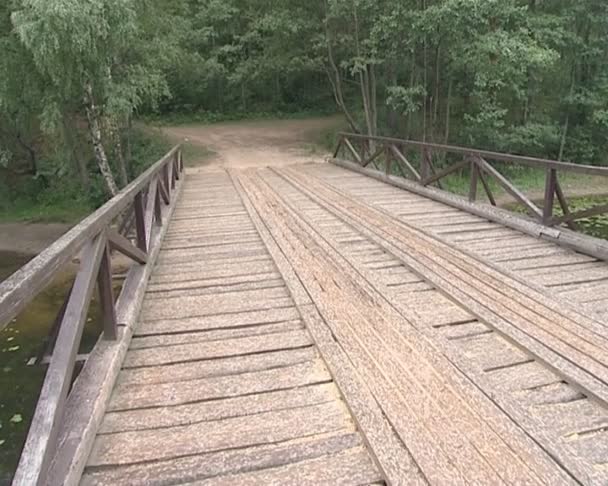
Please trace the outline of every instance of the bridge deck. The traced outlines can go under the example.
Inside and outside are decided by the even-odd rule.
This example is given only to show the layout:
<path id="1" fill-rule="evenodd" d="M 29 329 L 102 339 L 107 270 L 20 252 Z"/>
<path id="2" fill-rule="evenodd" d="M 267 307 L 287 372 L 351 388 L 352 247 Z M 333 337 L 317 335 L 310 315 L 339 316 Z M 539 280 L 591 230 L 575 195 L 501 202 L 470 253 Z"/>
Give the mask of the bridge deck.
<path id="1" fill-rule="evenodd" d="M 82 484 L 310 484 L 368 484 L 386 481 L 396 484 L 467 484 L 472 483 L 605 484 L 608 479 L 608 334 L 602 322 L 608 317 L 608 265 L 338 167 L 313 164 L 290 168 L 192 174 L 188 177 L 147 291 L 141 317 L 82 479 Z"/>

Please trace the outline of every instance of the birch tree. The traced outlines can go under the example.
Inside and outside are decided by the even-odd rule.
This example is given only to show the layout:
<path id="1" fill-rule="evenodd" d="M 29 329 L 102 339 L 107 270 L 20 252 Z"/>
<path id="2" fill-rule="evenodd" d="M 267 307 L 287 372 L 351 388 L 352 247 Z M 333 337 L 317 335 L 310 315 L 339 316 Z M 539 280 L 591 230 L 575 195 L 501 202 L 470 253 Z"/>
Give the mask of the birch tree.
<path id="1" fill-rule="evenodd" d="M 147 5 L 135 0 L 23 0 L 21 8 L 13 13 L 12 21 L 19 38 L 30 52 L 39 71 L 47 78 L 50 87 L 42 114 L 47 126 L 52 129 L 59 124 L 61 104 L 80 100 L 87 119 L 89 135 L 95 159 L 107 191 L 111 196 L 116 195 L 119 189 L 112 168 L 103 132 L 104 118 L 121 119 L 130 117 L 134 110 L 145 101 L 165 94 L 167 90 L 159 69 L 147 69 L 155 64 L 152 51 L 142 64 L 136 47 L 141 45 L 140 37 L 142 33 L 138 9 Z"/>

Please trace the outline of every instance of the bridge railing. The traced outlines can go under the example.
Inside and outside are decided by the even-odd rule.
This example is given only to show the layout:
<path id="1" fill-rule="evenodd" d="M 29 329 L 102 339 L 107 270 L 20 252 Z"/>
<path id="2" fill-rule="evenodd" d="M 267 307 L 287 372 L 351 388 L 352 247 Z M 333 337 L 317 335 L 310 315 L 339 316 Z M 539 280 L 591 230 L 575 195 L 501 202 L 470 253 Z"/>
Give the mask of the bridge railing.
<path id="1" fill-rule="evenodd" d="M 79 258 L 80 266 L 70 291 L 57 317 L 57 333 L 53 352 L 13 484 L 21 485 L 42 484 L 51 459 L 56 451 L 59 426 L 71 386 L 76 358 L 92 297 L 97 285 L 102 312 L 105 340 L 116 341 L 126 309 L 138 287 L 145 283 L 142 268 L 146 266 L 157 233 L 163 224 L 163 207 L 172 204 L 176 182 L 180 179 L 183 169 L 181 148 L 177 146 L 98 210 L 88 217 L 0 285 L 0 331 L 50 284 L 67 263 Z M 128 272 L 118 299 L 114 297 L 111 257 L 112 250 L 123 254 L 135 263 Z M 131 239 L 124 234 L 134 222 L 135 235 Z"/>
<path id="2" fill-rule="evenodd" d="M 508 194 L 514 198 L 536 222 L 549 227 L 567 226 L 574 230 L 577 229 L 576 221 L 608 212 L 608 204 L 602 204 L 572 212 L 559 180 L 559 174 L 571 173 L 605 177 L 608 190 L 608 167 L 589 166 L 543 159 L 506 154 L 461 147 L 383 137 L 377 137 L 348 133 L 339 133 L 339 141 L 333 157 L 346 156 L 364 168 L 372 165 L 381 170 L 378 160 L 383 159 L 383 169 L 387 175 L 393 174 L 394 163 L 403 177 L 425 187 L 434 186 L 443 189 L 442 180 L 457 172 L 469 174 L 469 202 L 475 202 L 478 198 L 478 187 L 481 183 L 490 204 L 496 207 L 497 201 L 489 182 L 490 177 Z M 539 206 L 493 165 L 488 161 L 495 161 L 512 165 L 527 166 L 545 171 L 545 186 L 542 207 Z M 444 162 L 443 167 L 437 169 L 433 160 L 436 155 L 441 156 Z M 418 155 L 416 161 L 408 159 L 405 151 L 416 151 Z M 556 198 L 563 214 L 557 216 L 554 209 Z M 451 159 L 457 156 L 456 162 L 445 163 L 449 155 Z"/>

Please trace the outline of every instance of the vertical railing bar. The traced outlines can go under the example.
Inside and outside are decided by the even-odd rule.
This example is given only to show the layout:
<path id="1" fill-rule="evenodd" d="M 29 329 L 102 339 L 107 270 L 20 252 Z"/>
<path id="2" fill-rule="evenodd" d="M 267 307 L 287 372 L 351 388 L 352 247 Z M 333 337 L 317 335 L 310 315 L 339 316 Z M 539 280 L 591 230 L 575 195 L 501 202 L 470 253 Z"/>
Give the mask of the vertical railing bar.
<path id="1" fill-rule="evenodd" d="M 469 198 L 469 202 L 475 202 L 477 199 L 478 184 L 479 174 L 479 168 L 476 162 L 473 159 L 470 166 L 471 170 L 470 179 Z"/>
<path id="2" fill-rule="evenodd" d="M 144 219 L 145 223 L 145 228 L 146 248 L 150 249 L 150 244 L 152 237 L 154 225 L 155 207 L 156 200 L 157 194 L 157 186 L 158 180 L 157 178 L 153 178 L 148 188 L 148 195 L 146 203 Z"/>
<path id="3" fill-rule="evenodd" d="M 165 187 L 169 196 L 171 195 L 171 190 L 172 188 L 169 182 L 169 169 L 168 164 L 165 164 L 162 170 L 162 178 Z"/>
<path id="4" fill-rule="evenodd" d="M 136 227 L 137 245 L 139 249 L 146 253 L 148 252 L 148 248 L 146 234 L 145 211 L 143 197 L 142 192 L 139 192 L 135 197 L 134 204 Z"/>
<path id="5" fill-rule="evenodd" d="M 98 278 L 98 287 L 100 299 L 100 304 L 102 312 L 104 332 L 104 339 L 114 341 L 116 340 L 118 331 L 114 294 L 112 284 L 112 272 L 110 246 L 106 243 L 101 262 Z"/>
<path id="6" fill-rule="evenodd" d="M 557 196 L 560 205 L 565 216 L 569 215 L 571 212 L 567 200 L 560 184 L 556 172 L 555 179 L 555 193 Z M 578 225 L 573 221 L 567 221 L 567 226 L 574 231 L 578 231 Z"/>
<path id="7" fill-rule="evenodd" d="M 156 193 L 154 198 L 155 202 L 154 204 L 155 210 L 155 217 L 156 223 L 158 226 L 162 226 L 162 209 L 161 204 L 160 191 L 161 181 L 159 180 L 157 185 L 156 186 Z"/>
<path id="8" fill-rule="evenodd" d="M 556 170 L 551 168 L 546 170 L 545 190 L 543 206 L 543 225 L 550 225 L 553 215 L 554 199 L 556 191 Z"/>

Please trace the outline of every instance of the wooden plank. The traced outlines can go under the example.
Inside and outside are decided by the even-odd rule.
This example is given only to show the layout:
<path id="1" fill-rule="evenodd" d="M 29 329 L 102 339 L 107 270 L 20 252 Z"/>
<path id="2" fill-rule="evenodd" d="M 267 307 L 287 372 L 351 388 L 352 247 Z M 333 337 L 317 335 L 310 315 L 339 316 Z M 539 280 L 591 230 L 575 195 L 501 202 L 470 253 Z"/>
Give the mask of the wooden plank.
<path id="1" fill-rule="evenodd" d="M 82 481 L 83 486 L 127 484 L 134 486 L 162 486 L 168 483 L 185 483 L 218 476 L 224 478 L 226 474 L 269 469 L 317 457 L 323 457 L 334 452 L 352 448 L 361 444 L 361 440 L 357 434 L 346 432 L 338 432 L 319 436 L 292 440 L 274 444 L 260 445 L 237 450 L 228 450 L 153 462 L 121 466 L 99 470 L 90 469 L 86 471 Z"/>
<path id="2" fill-rule="evenodd" d="M 392 426 L 381 409 L 378 402 L 364 382 L 358 375 L 355 367 L 341 346 L 337 343 L 334 335 L 326 325 L 315 306 L 310 304 L 310 298 L 294 269 L 263 222 L 260 216 L 234 173 L 231 173 L 235 187 L 243 194 L 243 202 L 290 290 L 305 322 L 331 371 L 334 378 L 347 399 L 348 405 L 359 427 L 365 435 L 366 440 L 372 449 L 382 472 L 389 482 L 393 484 L 407 483 L 413 485 L 426 484 L 419 469 L 401 440 L 397 437 Z"/>
<path id="3" fill-rule="evenodd" d="M 132 340 L 130 350 L 140 349 L 155 348 L 162 346 L 168 346 L 192 343 L 222 341 L 228 339 L 232 339 L 263 335 L 266 336 L 301 330 L 303 326 L 300 320 L 269 324 L 263 324 L 245 327 L 241 327 L 211 331 L 202 331 L 189 333 L 164 334 L 151 336 L 137 337 Z"/>
<path id="4" fill-rule="evenodd" d="M 436 375 L 422 371 L 423 361 L 417 350 L 420 343 L 401 337 L 392 320 L 386 320 L 367 299 L 361 299 L 361 295 L 333 264 L 322 257 L 322 253 L 298 228 L 300 224 L 290 223 L 298 216 L 291 212 L 282 217 L 280 224 L 274 217 L 284 211 L 266 212 L 280 204 L 275 198 L 268 199 L 268 206 L 261 202 L 259 207 L 264 207 L 263 215 L 267 225 L 277 225 L 275 236 L 291 231 L 298 231 L 298 236 L 290 237 L 282 249 L 293 248 L 288 254 L 298 262 L 299 277 L 309 284 L 308 289 L 327 319 L 333 323 L 332 330 L 343 346 L 348 345 L 352 349 L 349 356 L 360 370 L 366 369 L 375 378 L 366 382 L 382 395 L 378 396 L 393 425 L 407 441 L 407 445 L 429 481 L 448 475 L 458 481 L 464 478 L 465 469 L 470 480 L 495 477 L 496 473 L 480 455 L 479 449 L 473 450 L 462 434 L 456 433 L 456 423 L 465 423 L 468 419 L 444 419 L 440 407 L 436 413 L 430 413 L 427 405 L 425 413 L 418 407 L 429 403 L 424 394 L 445 394 L 450 393 L 445 386 L 424 384 L 419 373 L 429 377 Z M 487 442 L 488 436 L 480 431 L 485 437 L 485 442 L 475 442 L 476 433 L 470 433 L 471 440 L 490 454 L 489 449 L 499 446 L 500 440 L 492 441 L 492 446 Z M 526 474 L 506 466 L 504 462 L 499 470 L 512 480 L 511 474 Z M 379 327 L 393 334 L 382 339 L 376 334 Z M 429 447 L 433 439 L 439 433 L 442 437 L 440 446 Z M 385 352 L 387 344 L 400 348 L 398 356 L 394 351 Z M 465 412 L 459 405 L 454 405 L 454 396 L 449 410 Z M 380 375 L 374 375 L 375 361 L 380 362 Z M 389 383 L 379 377 L 387 373 L 391 376 Z M 491 453 L 493 461 L 501 462 L 505 456 L 497 457 Z M 416 365 L 402 362 L 403 358 L 415 361 Z M 258 193 L 260 198 L 269 196 Z M 449 457 L 453 457 L 455 462 L 450 462 Z"/>
<path id="5" fill-rule="evenodd" d="M 392 244 L 385 246 L 422 274 L 432 281 L 432 274 L 427 273 L 429 268 L 435 268 L 437 273 L 456 266 L 452 272 L 434 283 L 457 300 L 466 304 L 476 315 L 507 335 L 535 356 L 549 363 L 571 382 L 576 382 L 590 394 L 602 399 L 608 395 L 608 390 L 603 382 L 606 376 L 606 365 L 597 362 L 603 355 L 601 348 L 605 346 L 604 339 L 597 340 L 601 334 L 600 327 L 594 322 L 558 303 L 548 300 L 545 295 L 510 276 L 504 274 L 418 231 L 403 227 L 396 226 L 394 222 L 377 210 L 359 205 L 361 212 L 369 215 L 368 224 L 377 225 L 383 219 L 382 230 L 385 234 L 392 234 L 403 244 L 406 240 L 396 234 L 402 231 L 417 235 L 404 250 Z M 481 286 L 478 291 L 487 295 L 489 300 L 466 295 L 465 288 L 468 284 Z M 509 304 L 500 305 L 500 309 L 488 313 L 489 308 L 502 301 L 507 294 L 509 299 Z M 442 257 L 437 253 L 427 253 L 434 244 L 441 248 Z M 348 199 L 348 211 L 352 211 L 356 204 L 352 199 Z M 489 274 L 498 280 L 490 282 Z M 554 313 L 557 306 L 561 315 Z M 372 239 L 380 241 L 370 232 Z M 316 191 L 321 189 L 317 184 Z M 511 282 L 507 286 L 505 280 Z M 464 276 L 470 271 L 469 277 Z"/>
<path id="6" fill-rule="evenodd" d="M 106 434 L 129 431 L 165 428 L 198 423 L 221 420 L 229 418 L 256 414 L 271 411 L 302 407 L 335 401 L 340 394 L 333 383 L 323 383 L 301 386 L 296 388 L 280 389 L 207 401 L 200 401 L 179 405 L 165 406 L 152 409 L 147 408 L 107 413 L 98 434 Z"/>
<path id="7" fill-rule="evenodd" d="M 168 383 L 214 377 L 233 375 L 248 372 L 261 371 L 289 366 L 307 362 L 319 357 L 313 345 L 303 347 L 265 351 L 261 353 L 210 359 L 204 359 L 166 365 L 162 365 L 139 368 L 123 369 L 118 378 L 117 386 L 132 384 L 149 384 Z"/>
<path id="8" fill-rule="evenodd" d="M 317 360 L 280 368 L 242 373 L 237 375 L 220 376 L 179 382 L 121 386 L 115 389 L 108 408 L 109 411 L 120 411 L 156 407 L 173 406 L 195 402 L 207 401 L 262 393 L 283 389 L 287 389 L 331 382 L 331 378 L 321 360 Z"/>
<path id="9" fill-rule="evenodd" d="M 178 297 L 167 299 L 147 299 L 142 310 L 141 319 L 146 320 L 177 319 L 198 316 L 227 313 L 283 307 L 292 303 L 291 299 L 284 288 L 279 288 L 244 291 L 231 294 L 222 294 L 221 300 L 215 295 L 205 295 L 190 297 Z"/>
<path id="10" fill-rule="evenodd" d="M 260 470 L 222 477 L 218 477 L 194 483 L 200 485 L 223 485 L 230 481 L 235 484 L 250 485 L 287 484 L 295 482 L 302 486 L 315 486 L 319 484 L 329 484 L 338 486 L 369 483 L 382 479 L 363 447 L 359 447 L 321 458 L 312 459 L 266 470 Z"/>
<path id="11" fill-rule="evenodd" d="M 169 333 L 175 333 L 192 332 L 204 330 L 215 330 L 281 322 L 298 319 L 301 318 L 296 308 L 292 304 L 284 307 L 279 307 L 268 309 L 238 312 L 233 312 L 225 314 L 209 314 L 205 316 L 196 316 L 175 320 L 174 319 L 145 321 L 140 324 L 136 330 L 136 336 L 142 336 Z"/>
<path id="12" fill-rule="evenodd" d="M 348 420 L 346 412 L 336 401 L 330 403 L 280 411 L 275 411 L 254 415 L 158 430 L 137 431 L 98 436 L 89 457 L 88 466 L 126 465 L 139 462 L 163 460 L 233 448 L 241 448 L 283 441 L 322 433 L 354 431 L 352 425 Z"/>
<path id="13" fill-rule="evenodd" d="M 282 334 L 267 336 L 260 336 L 230 339 L 218 342 L 188 344 L 136 350 L 130 350 L 124 362 L 124 367 L 128 368 L 166 364 L 190 361 L 198 359 L 209 359 L 294 348 L 309 346 L 311 342 L 310 338 L 305 331 L 298 330 Z"/>
<path id="14" fill-rule="evenodd" d="M 279 273 L 270 271 L 272 272 L 265 272 L 250 274 L 245 273 L 237 275 L 215 278 L 186 278 L 183 280 L 172 282 L 156 282 L 148 286 L 148 293 L 152 298 L 152 294 L 160 294 L 163 292 L 167 292 L 191 289 L 194 288 L 201 288 L 210 289 L 233 286 L 237 290 L 240 285 L 244 284 L 268 281 L 274 281 L 281 278 Z"/>
<path id="15" fill-rule="evenodd" d="M 55 451 L 61 417 L 71 381 L 74 364 L 99 269 L 106 247 L 105 234 L 100 234 L 84 249 L 81 268 L 78 272 L 57 338 L 53 354 L 30 427 L 27 438 L 13 482 L 16 485 L 26 485 L 39 484 L 46 476 L 49 463 Z"/>
<path id="16" fill-rule="evenodd" d="M 530 452 L 532 444 L 526 436 L 519 433 L 517 428 L 513 429 L 512 424 L 510 420 L 501 419 L 499 414 L 497 415 L 486 412 L 481 415 L 492 424 L 492 428 L 497 431 L 502 429 L 504 432 L 503 439 L 507 441 L 515 441 L 510 443 L 510 447 L 517 451 L 527 462 L 536 461 L 540 467 L 541 463 L 543 467 L 533 468 L 534 473 L 539 473 L 543 475 L 543 480 L 540 482 L 545 482 L 548 477 L 554 477 L 554 480 L 559 477 L 568 482 L 568 476 L 562 474 L 550 457 L 542 452 L 542 450 L 535 448 L 536 452 L 533 456 Z M 475 388 L 471 389 L 468 379 L 463 379 L 457 374 L 452 384 L 458 384 L 469 390 L 469 398 L 478 397 L 473 408 L 480 411 L 482 407 L 487 406 L 487 396 L 476 391 Z M 312 184 L 309 180 L 301 186 L 301 188 L 315 187 L 315 192 L 319 189 L 318 185 Z M 441 353 L 432 353 L 428 356 L 431 358 L 435 357 L 434 362 L 437 362 L 437 355 L 441 355 Z M 374 328 L 378 327 L 380 321 L 377 317 L 374 321 Z M 344 206 L 349 208 L 354 205 L 354 201 L 350 201 Z M 416 347 L 424 348 L 424 342 L 416 343 Z M 361 340 L 366 343 L 371 343 L 370 338 L 366 337 Z M 399 330 L 403 335 L 406 331 L 406 328 L 400 326 Z M 323 282 L 323 286 L 328 293 L 327 282 Z M 411 368 L 414 370 L 420 367 L 420 363 Z M 408 336 L 408 342 L 412 344 L 412 337 Z M 379 356 L 383 353 L 375 352 L 373 356 Z M 389 338 L 384 341 L 390 343 L 394 341 Z M 348 322 L 345 317 L 341 317 L 341 321 Z M 316 250 L 314 254 L 321 254 L 321 251 Z M 345 287 L 341 281 L 340 286 L 343 290 Z M 374 305 L 380 305 L 374 298 Z M 395 227 L 394 220 L 390 226 Z M 290 214 L 292 218 L 297 217 L 293 214 Z M 306 246 L 312 246 L 307 241 Z M 409 400 L 413 398 L 408 394 Z M 409 305 L 404 307 L 409 310 Z M 411 437 L 411 432 L 406 436 Z M 342 267 L 343 273 L 346 267 Z M 460 407 L 454 407 L 457 411 Z M 341 310 L 342 314 L 347 311 Z M 511 482 L 512 478 L 506 481 Z M 423 243 L 421 247 L 426 247 Z M 374 220 L 378 219 L 377 215 Z M 348 221 L 352 221 L 349 217 Z M 345 273 L 349 273 L 347 269 Z M 467 469 L 468 476 L 470 474 Z"/>

